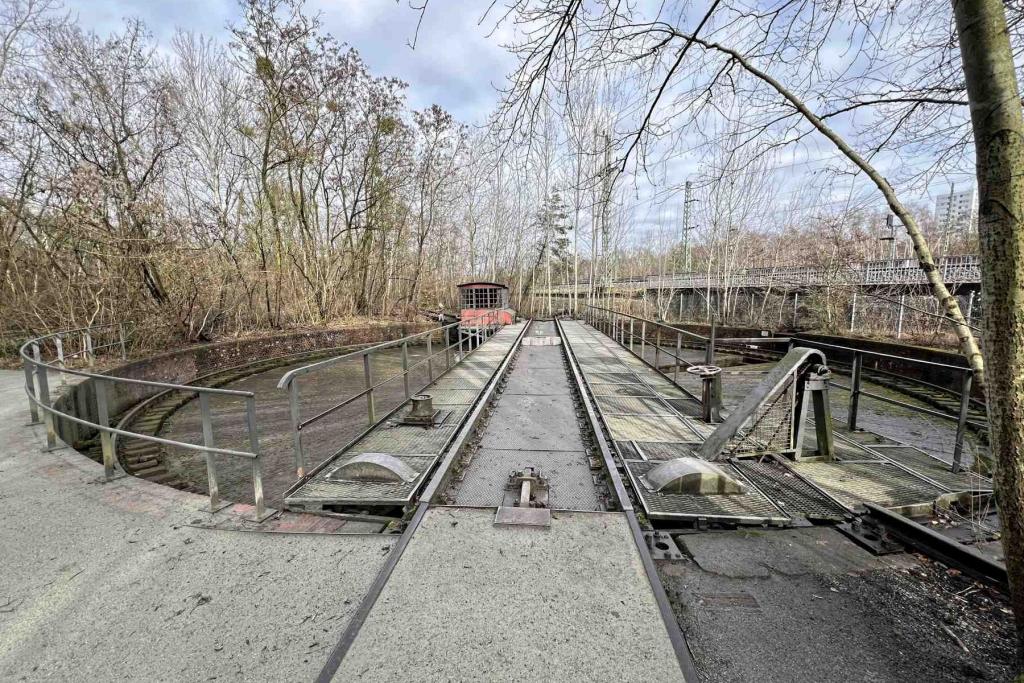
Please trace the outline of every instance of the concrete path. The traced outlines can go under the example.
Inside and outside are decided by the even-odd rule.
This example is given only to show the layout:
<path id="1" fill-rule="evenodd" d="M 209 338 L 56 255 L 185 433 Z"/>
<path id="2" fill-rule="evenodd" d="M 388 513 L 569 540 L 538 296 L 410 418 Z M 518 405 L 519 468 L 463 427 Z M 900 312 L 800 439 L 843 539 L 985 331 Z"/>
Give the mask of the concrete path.
<path id="1" fill-rule="evenodd" d="M 101 484 L 102 467 L 69 448 L 44 454 L 42 427 L 28 427 L 21 372 L 0 372 L 0 501 L 5 516 L 0 528 L 0 680 L 142 680 L 151 681 L 236 680 L 257 681 L 312 680 L 388 553 L 394 540 L 383 536 L 297 535 L 205 530 L 188 526 L 193 521 L 207 521 L 203 498 L 130 477 Z"/>
<path id="2" fill-rule="evenodd" d="M 682 681 L 679 665 L 624 514 L 597 512 L 554 512 L 550 528 L 494 526 L 495 508 L 510 470 L 528 463 L 551 468 L 552 507 L 594 505 L 596 501 L 560 346 L 524 346 L 481 436 L 481 445 L 457 490 L 456 502 L 486 508 L 434 507 L 428 510 L 336 673 L 334 681 L 455 680 Z M 528 336 L 557 336 L 553 324 L 535 323 Z M 581 467 L 586 477 L 573 476 Z"/>

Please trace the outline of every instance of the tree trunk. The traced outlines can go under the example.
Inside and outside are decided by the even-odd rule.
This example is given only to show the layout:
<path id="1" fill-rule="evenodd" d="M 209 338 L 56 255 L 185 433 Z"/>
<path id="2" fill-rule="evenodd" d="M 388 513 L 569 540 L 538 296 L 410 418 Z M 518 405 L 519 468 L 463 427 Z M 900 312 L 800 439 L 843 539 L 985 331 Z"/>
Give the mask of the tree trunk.
<path id="1" fill-rule="evenodd" d="M 986 389 L 992 453 L 996 467 L 995 480 L 1003 533 L 1002 539 L 1011 589 L 1011 601 L 1017 628 L 1017 679 L 1024 673 L 1024 461 L 1024 251 L 1024 230 L 1021 223 L 1024 212 L 1024 122 L 1003 4 L 1000 0 L 954 0 L 953 4 L 974 132 L 979 200 L 979 233 L 981 268 L 981 285 L 985 303 L 982 316 L 983 352 L 987 371 Z"/>

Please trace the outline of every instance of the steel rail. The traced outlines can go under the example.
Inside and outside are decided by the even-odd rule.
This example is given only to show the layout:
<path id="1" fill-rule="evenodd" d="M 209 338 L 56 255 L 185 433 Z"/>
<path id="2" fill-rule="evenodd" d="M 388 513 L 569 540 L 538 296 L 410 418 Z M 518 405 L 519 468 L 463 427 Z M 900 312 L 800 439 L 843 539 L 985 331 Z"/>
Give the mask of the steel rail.
<path id="1" fill-rule="evenodd" d="M 658 574 L 624 482 L 619 472 L 603 431 L 603 423 L 591 400 L 588 387 L 581 374 L 578 363 L 570 344 L 565 343 L 561 323 L 556 319 L 556 324 L 576 387 L 584 406 L 587 419 L 596 440 L 620 506 L 627 519 L 629 528 L 665 628 L 682 674 L 684 681 L 699 681 L 689 648 L 673 611 L 666 592 Z"/>
<path id="2" fill-rule="evenodd" d="M 316 679 L 317 683 L 330 683 L 334 677 L 389 580 L 429 508 L 452 464 L 472 433 L 484 409 L 488 405 L 499 382 L 506 372 L 530 325 L 532 319 L 524 327 L 506 355 L 502 363 L 480 393 L 473 409 L 463 422 L 457 435 L 446 447 L 448 452 L 443 460 L 430 474 L 430 481 L 421 494 L 411 518 L 345 628 L 338 642 L 331 651 Z"/>

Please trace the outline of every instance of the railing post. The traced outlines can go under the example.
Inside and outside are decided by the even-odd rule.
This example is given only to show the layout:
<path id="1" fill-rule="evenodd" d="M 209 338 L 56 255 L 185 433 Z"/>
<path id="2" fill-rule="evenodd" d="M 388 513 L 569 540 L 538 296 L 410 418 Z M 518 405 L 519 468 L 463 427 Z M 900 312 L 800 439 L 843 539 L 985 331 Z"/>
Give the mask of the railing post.
<path id="1" fill-rule="evenodd" d="M 654 363 L 655 369 L 660 369 L 660 357 L 661 335 L 661 329 L 660 325 L 657 329 L 655 337 L 655 361 Z"/>
<path id="2" fill-rule="evenodd" d="M 709 336 L 706 342 L 705 353 L 705 363 L 709 365 L 714 365 L 715 361 L 715 353 L 716 327 L 713 321 L 712 323 Z"/>
<path id="3" fill-rule="evenodd" d="M 90 367 L 95 364 L 95 357 L 91 332 L 87 329 L 83 334 L 84 349 L 86 358 Z"/>
<path id="4" fill-rule="evenodd" d="M 251 464 L 251 469 L 253 482 L 255 509 L 255 521 L 260 522 L 268 516 L 265 506 L 261 470 L 261 456 L 256 423 L 255 396 L 247 396 L 246 401 L 246 421 L 250 444 L 250 450 L 254 455 Z"/>
<path id="5" fill-rule="evenodd" d="M 49 451 L 57 449 L 55 419 L 51 411 L 51 403 L 48 380 L 48 368 L 40 362 L 37 357 L 36 376 L 38 384 L 38 397 L 40 402 L 44 409 L 42 417 L 46 430 L 46 440 L 47 444 L 44 450 Z M 38 355 L 38 345 L 34 349 Z"/>
<path id="6" fill-rule="evenodd" d="M 35 366 L 33 362 L 26 357 L 23 364 L 24 365 L 25 385 L 29 397 L 30 426 L 40 424 L 39 410 L 34 399 L 38 396 L 36 388 L 35 376 Z"/>
<path id="7" fill-rule="evenodd" d="M 678 384 L 678 380 L 680 365 L 682 335 L 677 331 L 675 349 L 675 360 L 673 381 Z"/>
<path id="8" fill-rule="evenodd" d="M 432 332 L 427 335 L 426 342 L 427 361 L 426 362 L 428 373 L 428 382 L 432 383 L 434 379 L 433 373 L 432 360 L 433 355 L 432 348 Z"/>
<path id="9" fill-rule="evenodd" d="M 851 387 L 848 410 L 848 427 L 849 431 L 855 431 L 857 422 L 859 399 L 861 391 L 861 379 L 862 373 L 863 357 L 860 352 L 855 352 L 852 371 Z"/>
<path id="10" fill-rule="evenodd" d="M 57 355 L 57 360 L 62 370 L 66 369 L 66 364 L 64 356 L 62 338 L 60 334 L 56 334 L 53 338 Z M 62 386 L 67 384 L 66 375 L 62 372 L 60 375 L 60 382 Z"/>
<path id="11" fill-rule="evenodd" d="M 110 425 L 107 389 L 108 382 L 97 378 L 94 382 L 98 420 L 100 427 L 100 436 L 105 478 L 109 481 L 114 478 L 115 456 L 112 434 L 106 430 Z"/>
<path id="12" fill-rule="evenodd" d="M 629 350 L 633 352 L 634 346 L 634 336 L 633 332 L 634 328 L 634 319 L 630 317 L 629 332 Z"/>
<path id="13" fill-rule="evenodd" d="M 118 323 L 119 343 L 120 343 L 121 357 L 122 361 L 127 359 L 126 346 L 126 337 L 124 325 L 123 323 Z"/>
<path id="14" fill-rule="evenodd" d="M 305 477 L 304 458 L 301 428 L 299 382 L 298 377 L 294 376 L 289 384 L 289 404 L 293 446 L 294 463 L 297 479 Z"/>
<path id="15" fill-rule="evenodd" d="M 402 365 L 404 390 L 406 399 L 411 397 L 409 378 L 408 341 L 402 342 L 402 355 L 401 359 Z"/>
<path id="16" fill-rule="evenodd" d="M 364 365 L 364 376 L 367 401 L 367 405 L 368 421 L 371 426 L 375 423 L 375 408 L 372 384 L 373 381 L 370 357 L 368 353 L 363 353 Z"/>
<path id="17" fill-rule="evenodd" d="M 964 441 L 969 413 L 970 403 L 970 397 L 973 379 L 973 372 L 969 369 L 965 369 L 962 374 L 961 395 L 954 452 L 953 455 L 952 472 L 956 473 L 961 471 L 961 465 Z"/>
<path id="18" fill-rule="evenodd" d="M 204 453 L 207 472 L 210 506 L 208 511 L 212 514 L 224 508 L 220 501 L 219 486 L 213 452 L 206 450 Z M 209 400 L 209 395 L 204 392 L 199 392 L 199 401 L 202 427 L 203 443 L 207 449 L 214 448 L 215 444 Z"/>
<path id="19" fill-rule="evenodd" d="M 464 346 L 464 337 L 461 325 L 458 329 L 458 347 L 459 351 L 458 356 L 458 362 L 460 362 L 464 359 L 465 355 Z"/>
<path id="20" fill-rule="evenodd" d="M 452 345 L 450 341 L 450 331 L 447 329 L 443 329 L 444 340 L 445 344 L 446 368 L 446 372 L 451 366 L 451 349 Z"/>

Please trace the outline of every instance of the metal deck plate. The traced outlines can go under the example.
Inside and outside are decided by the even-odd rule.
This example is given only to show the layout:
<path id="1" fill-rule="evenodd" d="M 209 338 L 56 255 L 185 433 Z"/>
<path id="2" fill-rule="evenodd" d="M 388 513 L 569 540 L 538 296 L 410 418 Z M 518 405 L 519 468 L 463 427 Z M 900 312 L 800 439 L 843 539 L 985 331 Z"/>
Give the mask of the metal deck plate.
<path id="1" fill-rule="evenodd" d="M 603 414 L 608 415 L 614 414 L 623 415 L 666 415 L 671 416 L 676 414 L 674 410 L 663 402 L 654 398 L 634 397 L 601 396 L 596 398 L 597 404 Z"/>
<path id="2" fill-rule="evenodd" d="M 574 404 L 569 395 L 563 378 L 563 393 L 559 395 L 517 395 L 503 394 L 480 441 L 481 447 L 524 450 L 583 450 Z"/>
<path id="3" fill-rule="evenodd" d="M 561 451 L 522 451 L 481 448 L 473 457 L 465 472 L 463 479 L 452 487 L 455 505 L 496 507 L 501 504 L 510 472 L 530 466 L 538 467 L 549 483 L 549 507 L 553 509 L 595 511 L 602 509 L 593 483 L 587 455 L 583 452 Z"/>
<path id="4" fill-rule="evenodd" d="M 420 473 L 413 482 L 372 482 L 330 481 L 327 476 L 337 467 L 328 466 L 286 499 L 289 504 L 302 503 L 332 504 L 401 505 L 409 501 L 437 457 L 429 455 L 423 456 L 395 455 L 400 460 Z M 348 458 L 344 457 L 338 461 L 338 465 L 343 464 Z"/>
<path id="5" fill-rule="evenodd" d="M 551 510 L 546 508 L 534 508 L 508 507 L 502 506 L 497 509 L 494 521 L 495 525 L 551 527 Z"/>
<path id="6" fill-rule="evenodd" d="M 471 389 L 439 389 L 431 388 L 426 391 L 432 398 L 434 404 L 438 406 L 443 405 L 447 406 L 458 405 L 464 405 L 469 406 L 476 402 L 479 395 L 479 391 Z"/>
<path id="7" fill-rule="evenodd" d="M 778 506 L 789 514 L 799 514 L 815 520 L 842 521 L 847 515 L 846 511 L 781 465 L 769 462 L 759 463 L 751 461 L 743 461 L 734 464 L 743 474 Z"/>
<path id="8" fill-rule="evenodd" d="M 592 384 L 590 387 L 591 392 L 595 397 L 606 396 L 654 396 L 655 392 L 647 386 L 640 384 Z"/>
<path id="9" fill-rule="evenodd" d="M 695 434 L 688 428 L 681 418 L 670 416 L 634 416 L 604 415 L 604 421 L 614 441 L 627 440 L 657 442 L 673 442 L 677 443 L 692 442 Z"/>
<path id="10" fill-rule="evenodd" d="M 635 455 L 623 456 L 629 459 L 663 461 L 681 457 L 694 457 L 694 452 L 701 443 L 696 441 L 690 443 L 652 442 L 628 442 L 616 441 L 615 443 L 623 454 L 628 452 Z"/>
<path id="11" fill-rule="evenodd" d="M 985 492 L 992 492 L 992 482 L 978 474 L 973 472 L 963 471 L 956 473 L 950 471 L 951 465 L 915 447 L 907 446 L 890 446 L 878 445 L 871 448 L 878 453 L 907 467 L 927 478 L 952 491 Z"/>
<path id="12" fill-rule="evenodd" d="M 649 518 L 666 520 L 675 519 L 719 521 L 735 523 L 756 524 L 766 523 L 783 524 L 791 521 L 789 517 L 780 512 L 768 499 L 751 487 L 746 494 L 728 495 L 703 495 L 665 494 L 648 491 L 639 481 L 639 477 L 660 463 L 654 462 L 626 461 L 626 470 Z M 736 476 L 734 468 L 718 464 L 730 474 Z"/>
<path id="13" fill-rule="evenodd" d="M 434 428 L 426 428 L 415 426 L 383 426 L 379 427 L 352 446 L 350 453 L 378 452 L 396 454 L 408 454 L 439 453 L 447 442 L 454 434 L 457 428 L 456 423 Z"/>
<path id="14" fill-rule="evenodd" d="M 858 508 L 865 500 L 888 508 L 921 505 L 929 505 L 946 492 L 906 472 L 893 464 L 880 461 L 876 463 L 850 463 L 796 462 L 792 468 L 816 483 L 850 508 Z"/>
<path id="15" fill-rule="evenodd" d="M 595 372 L 591 371 L 586 373 L 586 379 L 591 384 L 636 384 L 641 383 L 638 377 L 634 374 L 630 372 Z"/>

